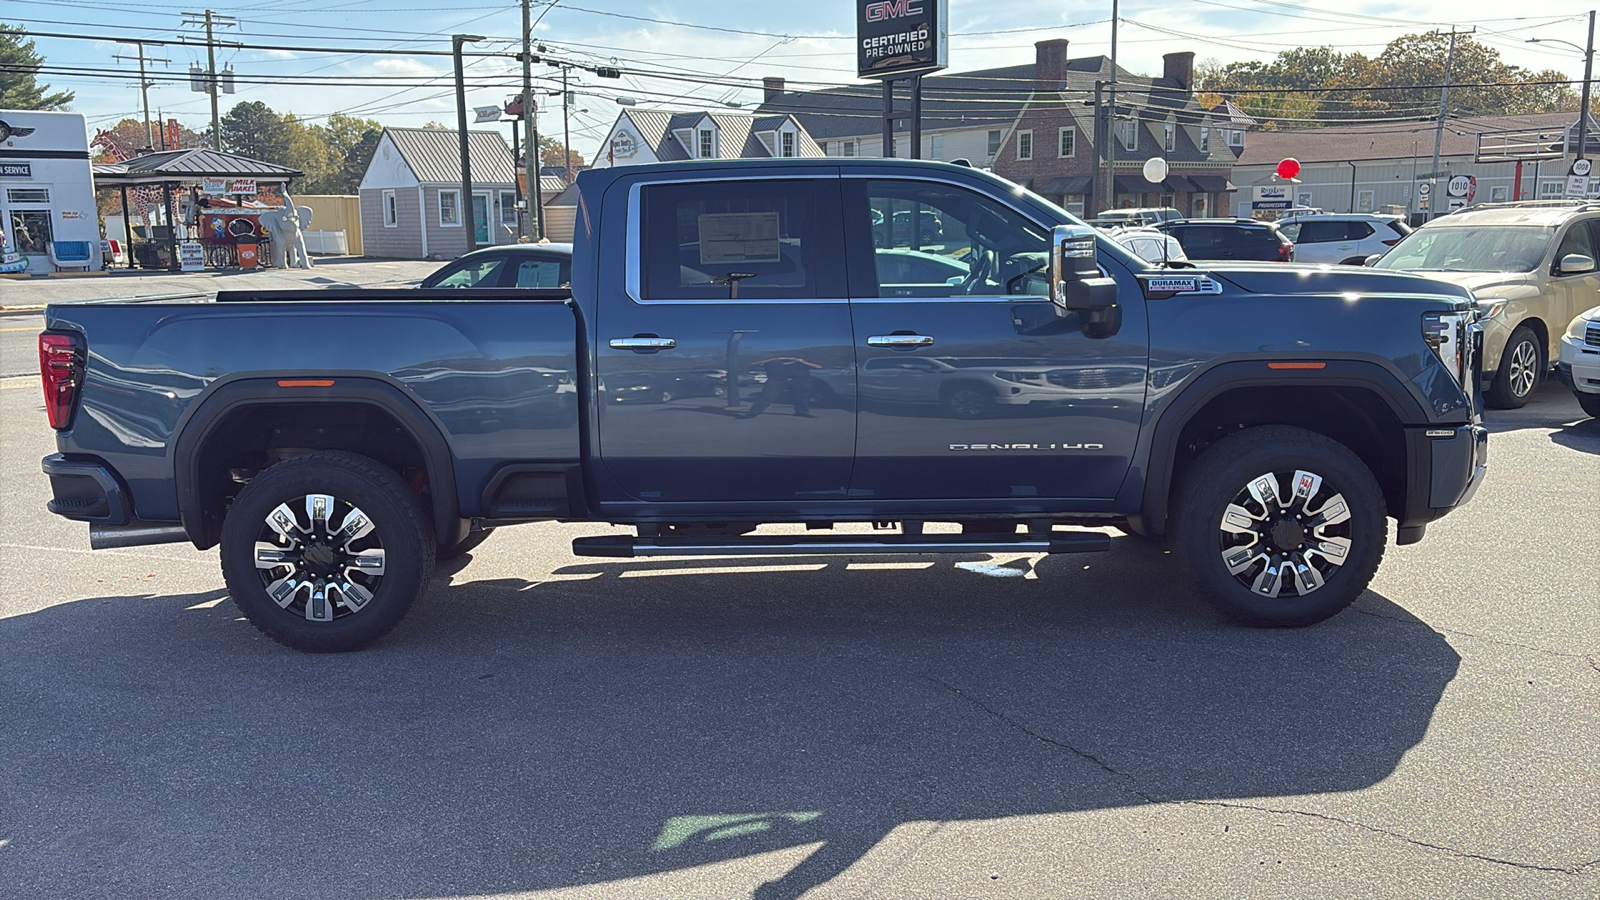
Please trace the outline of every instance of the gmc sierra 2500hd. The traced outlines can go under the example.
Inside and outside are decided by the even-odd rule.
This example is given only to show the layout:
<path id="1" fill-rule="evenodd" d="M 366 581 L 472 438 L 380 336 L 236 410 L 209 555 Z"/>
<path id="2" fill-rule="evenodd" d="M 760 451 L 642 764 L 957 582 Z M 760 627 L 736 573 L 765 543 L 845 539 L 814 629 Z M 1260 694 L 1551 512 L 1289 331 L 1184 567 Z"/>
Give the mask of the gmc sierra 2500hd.
<path id="1" fill-rule="evenodd" d="M 570 290 L 256 292 L 197 302 L 57 304 L 39 344 L 48 413 L 60 451 L 44 460 L 56 514 L 88 522 L 94 547 L 181 541 L 219 549 L 224 577 L 235 604 L 266 635 L 302 651 L 345 651 L 379 639 L 404 616 L 438 558 L 467 550 L 494 526 L 541 520 L 586 520 L 635 526 L 637 534 L 577 538 L 574 552 L 595 556 L 1099 551 L 1110 545 L 1105 525 L 1171 543 L 1206 596 L 1236 620 L 1273 627 L 1314 623 L 1345 609 L 1369 583 L 1384 550 L 1388 516 L 1402 545 L 1471 495 L 1484 473 L 1487 440 L 1476 409 L 1477 312 L 1468 290 L 1408 274 L 1273 263 L 1154 269 L 1049 202 L 992 175 L 956 165 L 895 160 L 787 159 L 619 167 L 583 172 Z M 900 523 L 872 535 L 829 533 L 834 524 Z M 764 523 L 805 523 L 803 536 L 755 532 Z M 885 225 L 935 219 L 935 231 Z"/>

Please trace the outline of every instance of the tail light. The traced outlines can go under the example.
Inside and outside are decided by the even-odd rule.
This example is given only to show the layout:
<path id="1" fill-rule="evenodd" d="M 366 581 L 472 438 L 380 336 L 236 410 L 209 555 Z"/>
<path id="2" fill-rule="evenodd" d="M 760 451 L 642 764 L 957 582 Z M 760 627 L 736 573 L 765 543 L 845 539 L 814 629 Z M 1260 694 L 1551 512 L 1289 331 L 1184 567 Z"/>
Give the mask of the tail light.
<path id="1" fill-rule="evenodd" d="M 1394 239 L 1381 241 L 1382 244 L 1389 247 L 1392 247 L 1399 243 L 1400 238 Z"/>
<path id="2" fill-rule="evenodd" d="M 46 410 L 51 427 L 59 430 L 69 427 L 78 391 L 83 377 L 84 355 L 81 339 L 77 335 L 45 332 L 39 338 L 40 371 L 42 378 Z"/>
<path id="3" fill-rule="evenodd" d="M 1289 262 L 1293 260 L 1293 243 L 1285 241 L 1279 248 L 1279 261 Z"/>

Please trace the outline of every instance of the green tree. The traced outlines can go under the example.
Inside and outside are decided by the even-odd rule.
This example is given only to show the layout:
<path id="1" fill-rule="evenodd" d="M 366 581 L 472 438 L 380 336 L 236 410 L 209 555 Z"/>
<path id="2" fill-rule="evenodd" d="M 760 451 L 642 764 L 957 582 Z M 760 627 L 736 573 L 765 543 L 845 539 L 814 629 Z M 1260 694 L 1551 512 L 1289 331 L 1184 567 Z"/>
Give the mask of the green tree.
<path id="1" fill-rule="evenodd" d="M 41 110 L 65 109 L 74 99 L 74 91 L 51 92 L 49 85 L 37 81 L 37 74 L 45 59 L 36 52 L 33 40 L 24 38 L 25 30 L 20 27 L 0 24 L 0 109 Z"/>
<path id="2" fill-rule="evenodd" d="M 563 142 L 553 137 L 541 136 L 539 142 L 541 150 L 540 157 L 541 165 L 548 166 L 564 167 L 567 163 L 567 149 Z M 571 163 L 575 171 L 585 166 L 585 160 L 581 153 L 574 150 L 571 154 Z"/>
<path id="3" fill-rule="evenodd" d="M 240 102 L 222 117 L 220 122 L 223 150 L 251 158 L 286 165 L 294 135 L 284 118 L 260 101 Z"/>

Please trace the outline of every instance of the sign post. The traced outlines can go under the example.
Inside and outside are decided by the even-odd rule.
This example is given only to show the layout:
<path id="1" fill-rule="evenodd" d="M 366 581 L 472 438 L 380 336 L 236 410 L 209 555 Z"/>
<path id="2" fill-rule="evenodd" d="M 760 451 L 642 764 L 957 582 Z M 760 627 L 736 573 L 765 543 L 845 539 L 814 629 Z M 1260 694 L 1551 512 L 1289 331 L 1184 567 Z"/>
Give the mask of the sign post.
<path id="1" fill-rule="evenodd" d="M 911 135 L 910 159 L 920 158 L 921 122 L 921 76 L 945 68 L 948 63 L 948 0 L 856 0 L 858 77 L 881 79 L 884 85 L 883 126 L 883 157 L 894 157 L 894 80 L 911 80 L 912 107 L 909 114 Z"/>

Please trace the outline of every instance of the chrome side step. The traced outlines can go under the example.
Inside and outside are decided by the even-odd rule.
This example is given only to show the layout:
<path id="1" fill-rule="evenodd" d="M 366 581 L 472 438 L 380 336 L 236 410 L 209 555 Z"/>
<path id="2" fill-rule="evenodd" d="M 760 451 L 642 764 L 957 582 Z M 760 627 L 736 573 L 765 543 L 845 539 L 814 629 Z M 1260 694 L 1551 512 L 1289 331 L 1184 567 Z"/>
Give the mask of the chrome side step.
<path id="1" fill-rule="evenodd" d="M 1071 553 L 1102 552 L 1110 549 L 1110 536 L 1096 532 L 1063 532 L 1035 538 L 1021 534 L 1011 539 L 961 534 L 812 536 L 768 535 L 732 536 L 711 542 L 703 538 L 670 536 L 646 538 L 618 535 L 574 538 L 573 553 L 579 556 L 622 558 L 662 556 L 750 556 L 882 554 L 979 553 Z"/>

